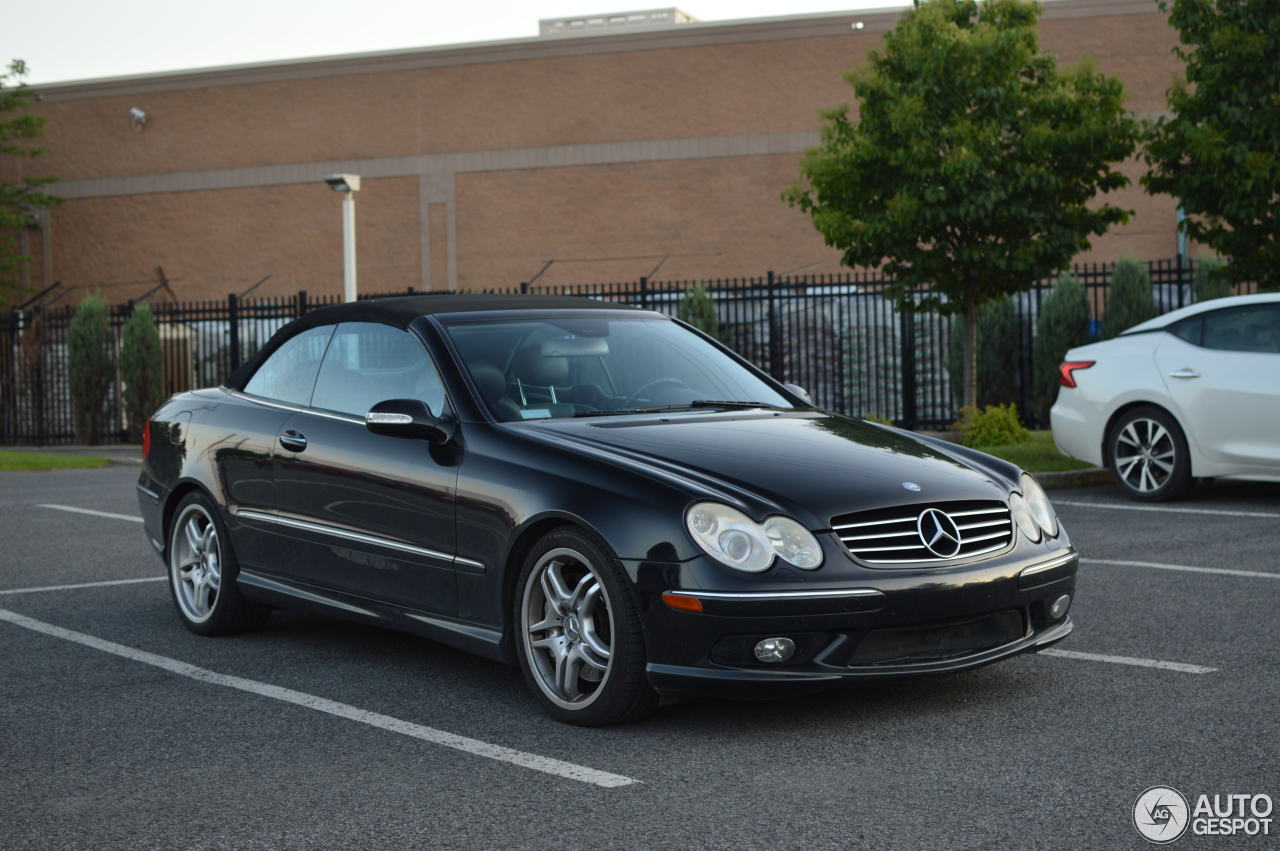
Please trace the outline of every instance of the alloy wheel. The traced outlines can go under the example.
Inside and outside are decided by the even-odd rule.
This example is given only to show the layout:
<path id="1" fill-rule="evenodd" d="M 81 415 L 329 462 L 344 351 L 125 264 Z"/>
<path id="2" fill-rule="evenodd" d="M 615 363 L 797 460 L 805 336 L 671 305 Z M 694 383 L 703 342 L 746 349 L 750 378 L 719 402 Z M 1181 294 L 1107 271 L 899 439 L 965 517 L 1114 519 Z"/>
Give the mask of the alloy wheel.
<path id="1" fill-rule="evenodd" d="M 534 680 L 549 700 L 566 709 L 581 709 L 591 704 L 600 693 L 609 674 L 613 656 L 613 618 L 607 593 L 599 576 L 586 557 L 573 549 L 562 548 L 549 551 L 536 564 L 525 585 L 521 610 L 521 632 Z"/>
<path id="2" fill-rule="evenodd" d="M 1153 493 L 1166 485 L 1174 474 L 1177 448 L 1173 435 L 1160 423 L 1150 418 L 1135 418 L 1127 423 L 1116 435 L 1113 452 L 1115 471 L 1128 487 L 1140 493 Z"/>
<path id="3" fill-rule="evenodd" d="M 222 578 L 217 527 L 203 507 L 198 504 L 191 504 L 182 513 L 174 527 L 170 558 L 172 582 L 177 600 L 184 616 L 197 623 L 208 620 L 216 606 Z"/>

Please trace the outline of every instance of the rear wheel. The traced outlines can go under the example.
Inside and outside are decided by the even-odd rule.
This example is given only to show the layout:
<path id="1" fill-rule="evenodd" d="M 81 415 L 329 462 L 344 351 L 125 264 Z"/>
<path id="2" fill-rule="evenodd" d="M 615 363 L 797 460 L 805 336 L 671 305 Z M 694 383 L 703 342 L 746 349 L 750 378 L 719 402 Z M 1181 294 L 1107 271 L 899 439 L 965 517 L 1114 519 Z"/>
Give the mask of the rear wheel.
<path id="1" fill-rule="evenodd" d="M 268 608 L 244 598 L 236 586 L 238 564 L 224 525 L 213 502 L 202 493 L 193 492 L 180 503 L 174 514 L 175 519 L 170 528 L 168 552 L 170 589 L 176 609 L 185 626 L 193 632 L 204 635 L 217 635 L 250 630 L 260 626 L 268 613 Z"/>
<path id="2" fill-rule="evenodd" d="M 532 550 L 521 571 L 514 602 L 517 651 L 526 682 L 547 711 L 559 720 L 586 726 L 599 726 L 640 718 L 657 708 L 657 696 L 647 681 L 642 627 L 634 601 L 624 585 L 625 576 L 601 540 L 576 530 L 562 529 L 549 533 Z"/>
<path id="3" fill-rule="evenodd" d="M 1162 501 L 1175 499 L 1185 494 L 1191 484 L 1189 451 L 1182 429 L 1169 413 L 1153 406 L 1143 406 L 1125 413 L 1113 426 L 1108 437 L 1108 453 L 1111 468 L 1118 482 L 1130 497 L 1144 501 Z"/>

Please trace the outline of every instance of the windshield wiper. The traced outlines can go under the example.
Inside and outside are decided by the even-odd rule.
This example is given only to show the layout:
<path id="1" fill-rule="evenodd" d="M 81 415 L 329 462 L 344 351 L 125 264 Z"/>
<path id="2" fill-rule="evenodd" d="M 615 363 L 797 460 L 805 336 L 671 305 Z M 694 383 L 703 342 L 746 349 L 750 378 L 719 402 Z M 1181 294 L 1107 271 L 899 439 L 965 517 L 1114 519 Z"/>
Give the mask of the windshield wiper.
<path id="1" fill-rule="evenodd" d="M 575 413 L 573 417 L 594 417 L 599 416 L 657 412 L 698 408 L 726 408 L 743 409 L 760 408 L 772 410 L 793 410 L 793 408 L 774 405 L 768 403 L 749 401 L 719 400 L 694 400 L 689 402 L 667 404 L 626 409 L 593 411 L 580 411 Z"/>

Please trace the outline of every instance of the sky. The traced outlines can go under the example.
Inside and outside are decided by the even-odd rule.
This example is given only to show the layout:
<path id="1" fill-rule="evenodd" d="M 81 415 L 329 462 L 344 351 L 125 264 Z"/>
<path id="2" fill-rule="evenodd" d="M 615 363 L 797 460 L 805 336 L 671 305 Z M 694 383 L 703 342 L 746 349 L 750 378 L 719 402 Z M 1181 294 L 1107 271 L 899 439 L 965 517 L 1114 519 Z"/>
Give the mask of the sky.
<path id="1" fill-rule="evenodd" d="M 0 31 L 0 66 L 20 58 L 28 64 L 26 82 L 36 84 L 320 56 L 531 37 L 538 36 L 538 19 L 664 7 L 630 0 L 454 0 L 219 0 L 37 0 L 10 4 Z M 909 0 L 689 0 L 673 4 L 704 22 L 873 9 L 909 5 Z"/>

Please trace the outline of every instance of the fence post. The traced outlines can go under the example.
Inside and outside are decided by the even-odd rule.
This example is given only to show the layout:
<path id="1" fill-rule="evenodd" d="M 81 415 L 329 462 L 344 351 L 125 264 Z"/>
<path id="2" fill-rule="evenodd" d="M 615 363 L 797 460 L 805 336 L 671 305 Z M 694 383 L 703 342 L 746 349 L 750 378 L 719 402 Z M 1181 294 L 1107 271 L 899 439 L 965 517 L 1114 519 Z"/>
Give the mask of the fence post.
<path id="1" fill-rule="evenodd" d="M 916 394 L 917 383 L 915 350 L 914 315 L 908 307 L 899 306 L 900 330 L 900 354 L 902 405 L 902 427 L 912 429 L 918 426 Z"/>
<path id="2" fill-rule="evenodd" d="M 639 301 L 642 308 L 648 308 L 648 279 L 646 276 L 642 276 L 639 280 Z"/>
<path id="3" fill-rule="evenodd" d="M 240 364 L 240 338 L 238 302 L 238 296 L 233 293 L 228 295 L 229 348 L 228 357 L 228 375 L 234 372 Z"/>
<path id="4" fill-rule="evenodd" d="M 775 281 L 775 275 L 773 271 L 769 270 L 766 277 L 767 288 L 766 292 L 767 300 L 767 323 L 769 331 L 769 372 L 775 379 L 782 380 L 783 355 L 781 335 L 776 308 Z"/>
<path id="5" fill-rule="evenodd" d="M 302 316 L 308 311 L 307 302 L 307 290 L 299 290 L 296 299 L 296 312 L 298 318 Z"/>

